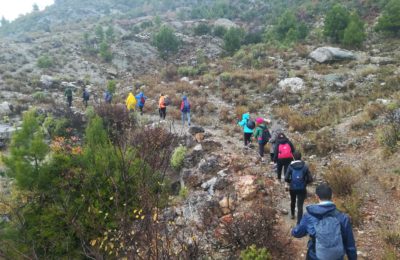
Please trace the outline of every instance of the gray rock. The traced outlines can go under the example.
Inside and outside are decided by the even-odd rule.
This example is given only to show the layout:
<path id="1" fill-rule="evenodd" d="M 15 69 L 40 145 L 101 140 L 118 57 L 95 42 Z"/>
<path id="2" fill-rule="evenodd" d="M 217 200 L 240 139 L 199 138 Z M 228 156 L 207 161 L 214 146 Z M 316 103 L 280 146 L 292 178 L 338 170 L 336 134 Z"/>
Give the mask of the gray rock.
<path id="1" fill-rule="evenodd" d="M 304 90 L 305 88 L 305 84 L 303 79 L 296 77 L 292 78 L 287 78 L 279 82 L 278 86 L 283 90 L 290 91 L 288 92 L 294 93 L 298 93 Z"/>
<path id="2" fill-rule="evenodd" d="M 214 26 L 222 26 L 228 29 L 231 28 L 237 28 L 238 26 L 238 25 L 231 21 L 231 20 L 223 18 L 219 18 L 221 19 L 217 19 L 214 23 Z"/>
<path id="3" fill-rule="evenodd" d="M 202 184 L 201 186 L 204 190 L 208 191 L 209 194 L 212 195 L 214 194 L 214 187 L 217 182 L 217 177 L 213 177 L 213 178 Z"/>
<path id="4" fill-rule="evenodd" d="M 0 124 L 0 139 L 3 140 L 7 140 L 11 138 L 12 132 L 13 134 L 16 130 L 16 128 L 11 126 L 12 125 Z"/>
<path id="5" fill-rule="evenodd" d="M 370 57 L 370 63 L 378 65 L 386 65 L 395 63 L 395 60 L 393 58 L 387 57 Z"/>
<path id="6" fill-rule="evenodd" d="M 11 111 L 12 105 L 8 103 L 10 102 L 5 101 L 1 103 L 0 104 L 0 116 L 7 116 L 12 114 L 12 109 Z"/>
<path id="7" fill-rule="evenodd" d="M 40 81 L 43 87 L 48 88 L 52 86 L 54 82 L 54 78 L 48 75 L 42 75 L 40 79 Z"/>
<path id="8" fill-rule="evenodd" d="M 219 171 L 220 165 L 219 167 L 218 158 L 215 156 L 211 156 L 210 158 L 204 159 L 201 160 L 198 167 L 201 173 L 206 174 L 211 174 Z"/>
<path id="9" fill-rule="evenodd" d="M 393 111 L 393 118 L 395 122 L 395 123 L 400 124 L 400 108 L 399 108 Z"/>
<path id="10" fill-rule="evenodd" d="M 188 131 L 189 131 L 190 134 L 194 135 L 198 133 L 203 133 L 205 132 L 204 128 L 203 128 L 199 126 L 191 126 Z"/>
<path id="11" fill-rule="evenodd" d="M 348 60 L 355 59 L 355 55 L 350 51 L 338 48 L 332 47 L 320 47 L 315 50 L 309 54 L 309 57 L 314 60 L 320 63 L 330 62 L 331 61 L 344 60 Z"/>

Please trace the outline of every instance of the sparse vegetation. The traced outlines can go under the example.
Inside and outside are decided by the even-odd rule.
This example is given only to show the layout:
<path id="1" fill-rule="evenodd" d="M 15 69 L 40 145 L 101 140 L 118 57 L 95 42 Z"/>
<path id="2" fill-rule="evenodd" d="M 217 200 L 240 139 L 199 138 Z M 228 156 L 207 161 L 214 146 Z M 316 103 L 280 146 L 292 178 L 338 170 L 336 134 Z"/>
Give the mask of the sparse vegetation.
<path id="1" fill-rule="evenodd" d="M 354 186 L 354 184 L 358 181 L 359 177 L 358 175 L 352 167 L 344 165 L 337 161 L 333 161 L 329 167 L 328 171 L 325 173 L 324 178 L 330 186 L 336 195 L 344 197 L 352 194 Z"/>
<path id="2" fill-rule="evenodd" d="M 180 44 L 180 40 L 179 39 L 175 34 L 174 30 L 170 27 L 164 25 L 154 37 L 153 39 L 153 43 L 159 51 L 160 55 L 163 59 L 167 59 L 169 56 L 174 54 L 178 52 Z"/>
<path id="3" fill-rule="evenodd" d="M 52 67 L 54 64 L 54 63 L 53 59 L 48 56 L 49 55 L 46 55 L 39 57 L 37 61 L 37 66 L 40 68 L 44 69 Z"/>
<path id="4" fill-rule="evenodd" d="M 252 245 L 241 252 L 240 257 L 241 260 L 272 260 L 272 258 L 266 248 L 258 248 L 254 245 Z"/>

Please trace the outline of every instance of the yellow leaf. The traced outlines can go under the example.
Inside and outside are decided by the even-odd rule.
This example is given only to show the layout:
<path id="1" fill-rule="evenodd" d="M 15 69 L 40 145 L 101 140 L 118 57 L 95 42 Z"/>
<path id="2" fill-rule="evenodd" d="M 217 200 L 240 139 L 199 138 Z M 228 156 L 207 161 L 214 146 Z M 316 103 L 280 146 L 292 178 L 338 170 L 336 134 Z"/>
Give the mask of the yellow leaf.
<path id="1" fill-rule="evenodd" d="M 133 212 L 135 215 L 137 211 L 137 210 L 136 208 Z"/>
<path id="2" fill-rule="evenodd" d="M 91 246 L 95 246 L 97 241 L 98 240 L 91 240 L 90 242 Z"/>
<path id="3" fill-rule="evenodd" d="M 153 221 L 156 221 L 158 216 L 157 217 L 157 213 L 154 213 L 153 217 Z"/>
<path id="4" fill-rule="evenodd" d="M 141 216 L 142 221 L 145 217 L 144 214 L 143 216 Z"/>

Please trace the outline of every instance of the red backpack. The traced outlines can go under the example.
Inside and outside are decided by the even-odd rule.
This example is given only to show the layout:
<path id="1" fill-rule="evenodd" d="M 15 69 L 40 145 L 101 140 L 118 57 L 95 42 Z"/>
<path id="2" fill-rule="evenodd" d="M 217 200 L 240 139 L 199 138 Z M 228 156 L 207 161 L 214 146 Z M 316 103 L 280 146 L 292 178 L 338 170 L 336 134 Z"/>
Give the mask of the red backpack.
<path id="1" fill-rule="evenodd" d="M 287 143 L 283 143 L 285 144 L 279 144 L 278 149 L 278 159 L 284 159 L 293 158 L 293 157 L 290 145 Z"/>

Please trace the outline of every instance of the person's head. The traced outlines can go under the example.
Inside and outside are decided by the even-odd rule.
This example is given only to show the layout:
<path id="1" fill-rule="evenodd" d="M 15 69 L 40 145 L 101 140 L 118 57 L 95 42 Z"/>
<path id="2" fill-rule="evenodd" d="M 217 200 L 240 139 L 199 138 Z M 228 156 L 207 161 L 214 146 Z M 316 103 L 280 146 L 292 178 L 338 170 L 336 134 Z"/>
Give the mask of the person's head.
<path id="1" fill-rule="evenodd" d="M 160 93 L 160 97 L 163 96 L 165 95 L 162 93 Z"/>
<path id="2" fill-rule="evenodd" d="M 264 122 L 263 118 L 260 118 L 260 117 L 256 119 L 256 124 L 259 124 L 257 125 L 264 123 Z"/>
<path id="3" fill-rule="evenodd" d="M 328 184 L 324 183 L 319 185 L 316 187 L 316 194 L 319 200 L 322 201 L 330 201 L 332 198 L 332 190 L 329 186 Z"/>
<path id="4" fill-rule="evenodd" d="M 299 151 L 295 151 L 294 153 L 293 151 L 293 156 L 294 160 L 297 160 L 295 161 L 300 160 L 301 160 L 302 156 L 301 152 Z"/>

